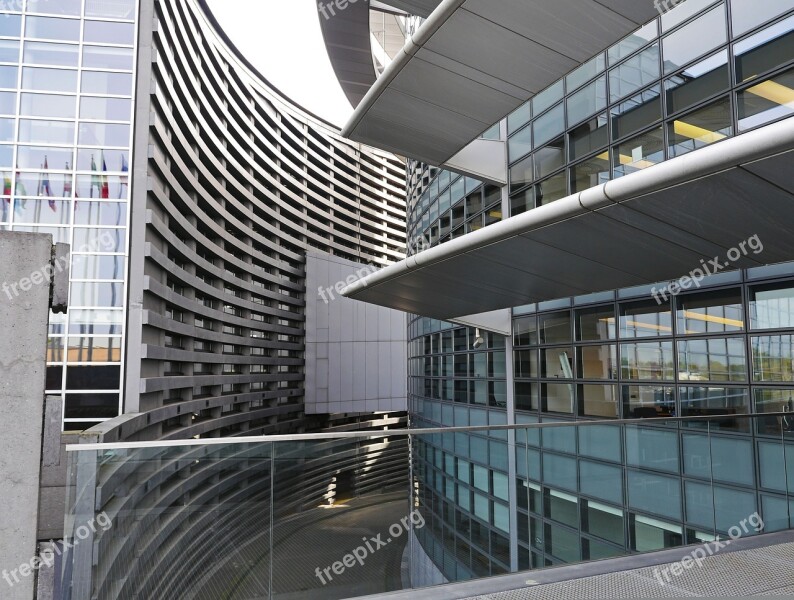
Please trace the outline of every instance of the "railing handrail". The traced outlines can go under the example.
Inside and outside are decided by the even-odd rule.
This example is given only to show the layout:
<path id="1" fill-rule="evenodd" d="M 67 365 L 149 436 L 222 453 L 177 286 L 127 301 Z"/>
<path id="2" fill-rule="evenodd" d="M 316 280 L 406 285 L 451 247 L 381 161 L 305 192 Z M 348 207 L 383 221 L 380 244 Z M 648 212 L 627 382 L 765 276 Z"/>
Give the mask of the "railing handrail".
<path id="1" fill-rule="evenodd" d="M 794 418 L 794 412 L 784 411 L 762 413 L 709 415 L 597 420 L 580 420 L 514 424 L 410 429 L 389 429 L 348 432 L 274 435 L 260 436 L 145 441 L 131 442 L 66 444 L 66 452 L 93 451 L 124 449 L 161 448 L 194 446 L 227 445 L 286 442 L 376 438 L 434 434 L 439 433 L 468 433 L 523 430 L 566 427 L 618 425 L 644 425 L 658 423 L 706 421 L 714 420 L 765 418 L 787 416 Z M 546 418 L 560 418 L 550 415 L 542 415 Z"/>

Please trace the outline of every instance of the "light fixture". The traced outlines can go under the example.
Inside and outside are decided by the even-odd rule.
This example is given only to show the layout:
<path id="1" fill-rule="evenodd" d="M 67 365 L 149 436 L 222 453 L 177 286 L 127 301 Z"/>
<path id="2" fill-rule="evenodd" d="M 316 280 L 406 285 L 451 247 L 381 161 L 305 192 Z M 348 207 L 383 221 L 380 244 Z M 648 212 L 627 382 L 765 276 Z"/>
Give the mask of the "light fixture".
<path id="1" fill-rule="evenodd" d="M 478 327 L 475 331 L 475 336 L 476 336 L 474 341 L 472 344 L 472 349 L 476 349 L 483 345 L 485 341 L 480 332 L 480 330 Z"/>

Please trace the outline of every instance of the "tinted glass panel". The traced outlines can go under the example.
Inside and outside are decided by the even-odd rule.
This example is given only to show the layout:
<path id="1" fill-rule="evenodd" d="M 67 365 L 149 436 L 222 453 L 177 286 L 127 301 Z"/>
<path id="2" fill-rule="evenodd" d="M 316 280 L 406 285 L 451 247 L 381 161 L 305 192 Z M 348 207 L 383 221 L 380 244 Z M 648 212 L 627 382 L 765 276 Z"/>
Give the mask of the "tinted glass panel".
<path id="1" fill-rule="evenodd" d="M 47 17 L 28 17 L 26 20 L 26 36 L 36 38 L 73 41 L 79 41 L 80 29 L 80 21 L 73 19 L 63 19 Z"/>
<path id="2" fill-rule="evenodd" d="M 663 42 L 664 62 L 664 71 L 668 73 L 676 70 L 681 66 L 717 47 L 727 42 L 727 28 L 724 4 L 713 9 L 664 38 Z"/>
<path id="3" fill-rule="evenodd" d="M 794 112 L 794 70 L 790 70 L 738 93 L 739 131 L 746 130 L 780 118 L 791 116 Z"/>
<path id="4" fill-rule="evenodd" d="M 130 23 L 119 23 L 100 21 L 93 21 L 87 20 L 84 24 L 84 41 L 98 43 L 128 44 L 132 44 L 134 40 L 134 24 Z"/>
<path id="5" fill-rule="evenodd" d="M 659 44 L 655 44 L 624 62 L 619 66 L 609 71 L 610 91 L 610 99 L 614 101 L 629 94 L 659 78 Z"/>
<path id="6" fill-rule="evenodd" d="M 791 17 L 764 30 L 734 45 L 734 54 L 736 58 L 736 76 L 737 82 L 749 81 L 770 70 L 791 60 L 794 55 L 794 17 Z"/>
<path id="7" fill-rule="evenodd" d="M 668 125 L 668 134 L 670 142 L 669 151 L 670 157 L 678 156 L 722 140 L 732 135 L 730 99 L 726 98 L 710 105 L 678 118 Z"/>

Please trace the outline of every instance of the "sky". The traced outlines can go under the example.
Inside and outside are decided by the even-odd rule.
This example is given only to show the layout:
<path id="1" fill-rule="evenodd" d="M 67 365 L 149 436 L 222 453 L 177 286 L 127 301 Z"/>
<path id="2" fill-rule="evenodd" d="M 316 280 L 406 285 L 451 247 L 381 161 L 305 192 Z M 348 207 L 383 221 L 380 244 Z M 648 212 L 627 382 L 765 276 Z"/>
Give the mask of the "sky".
<path id="1" fill-rule="evenodd" d="M 308 110 L 341 127 L 353 111 L 335 76 L 323 42 L 317 6 L 314 0 L 208 0 L 208 4 L 227 35 L 251 63 L 274 85 L 290 98 Z"/>

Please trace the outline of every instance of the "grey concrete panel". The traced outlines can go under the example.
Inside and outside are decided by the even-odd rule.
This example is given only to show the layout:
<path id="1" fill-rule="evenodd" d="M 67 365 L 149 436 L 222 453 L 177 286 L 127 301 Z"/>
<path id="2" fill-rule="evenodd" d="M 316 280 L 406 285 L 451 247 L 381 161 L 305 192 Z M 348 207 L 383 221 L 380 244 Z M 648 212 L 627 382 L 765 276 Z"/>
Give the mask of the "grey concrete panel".
<path id="1" fill-rule="evenodd" d="M 0 284 L 3 288 L 0 311 L 3 334 L 0 338 L 0 407 L 4 416 L 0 425 L 0 468 L 3 490 L 3 509 L 0 513 L 0 569 L 15 570 L 36 556 L 36 548 L 43 425 L 47 337 L 50 300 L 50 282 L 45 270 L 52 261 L 52 236 L 41 234 L 0 232 Z M 7 600 L 31 600 L 34 588 L 34 575 L 24 576 L 17 574 L 18 581 L 12 587 L 2 580 L 2 597 Z M 48 447 L 48 458 L 52 460 L 53 450 Z"/>
<path id="2" fill-rule="evenodd" d="M 327 303 L 313 293 L 310 287 L 307 301 L 306 366 L 306 414 L 319 414 L 331 412 L 403 411 L 407 409 L 407 361 L 405 355 L 407 324 L 404 313 L 348 299 L 338 295 Z M 307 253 L 307 281 L 311 281 L 315 287 L 333 287 L 337 281 L 345 281 L 350 275 L 370 273 L 371 269 L 364 270 L 362 265 L 316 251 Z M 308 323 L 328 324 L 328 329 L 310 330 Z"/>

